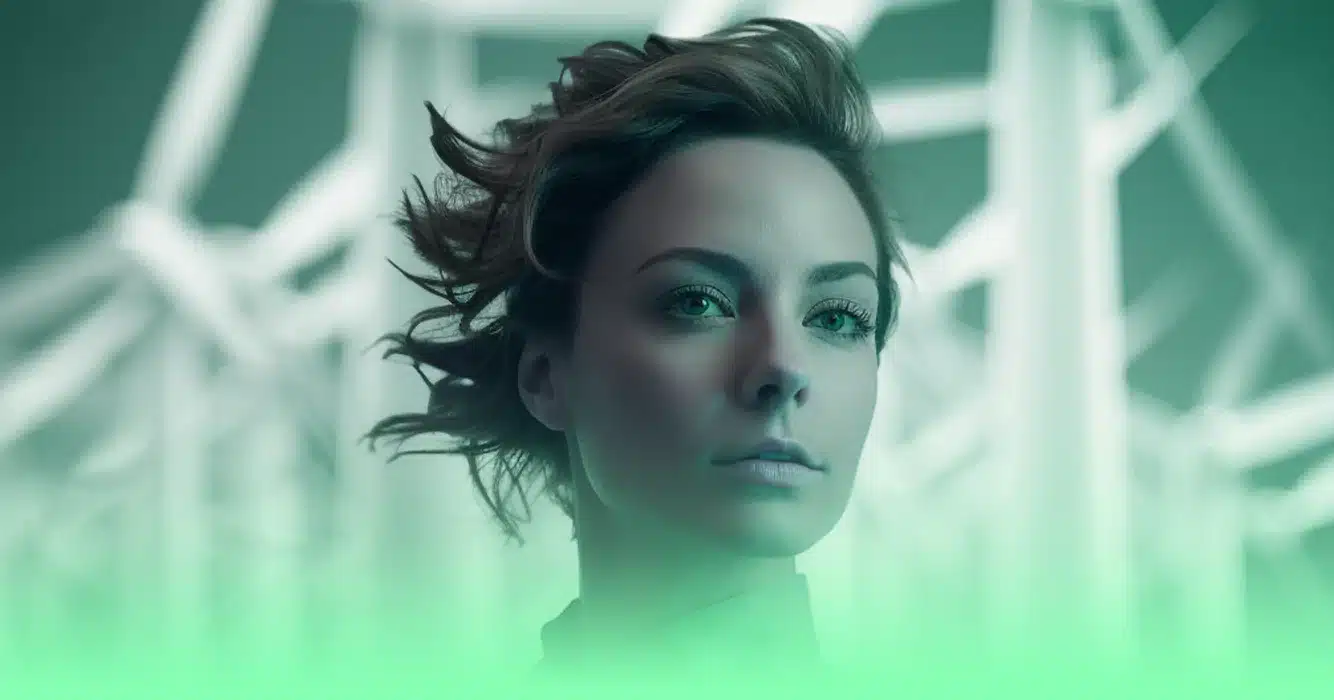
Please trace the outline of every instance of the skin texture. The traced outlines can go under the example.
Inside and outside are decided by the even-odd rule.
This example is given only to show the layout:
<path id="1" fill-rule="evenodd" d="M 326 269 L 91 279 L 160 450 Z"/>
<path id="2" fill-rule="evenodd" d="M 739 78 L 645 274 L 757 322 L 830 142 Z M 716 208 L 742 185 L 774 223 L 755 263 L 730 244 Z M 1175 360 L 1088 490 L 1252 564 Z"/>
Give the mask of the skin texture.
<path id="1" fill-rule="evenodd" d="M 569 345 L 531 341 L 521 358 L 520 391 L 534 417 L 567 436 L 574 476 L 582 600 L 586 608 L 621 622 L 659 618 L 730 596 L 794 570 L 794 559 L 829 533 L 845 511 L 876 401 L 877 356 L 871 327 L 878 311 L 875 281 L 861 272 L 811 285 L 811 270 L 832 263 L 859 263 L 872 272 L 877 262 L 871 225 L 847 184 L 830 164 L 814 150 L 762 139 L 725 138 L 702 142 L 666 158 L 614 205 L 592 253 L 580 297 L 578 326 Z M 745 485 L 714 462 L 768 437 L 795 439 L 828 470 L 802 489 L 784 490 Z M 684 248 L 731 256 L 740 265 L 732 270 L 671 256 Z"/>

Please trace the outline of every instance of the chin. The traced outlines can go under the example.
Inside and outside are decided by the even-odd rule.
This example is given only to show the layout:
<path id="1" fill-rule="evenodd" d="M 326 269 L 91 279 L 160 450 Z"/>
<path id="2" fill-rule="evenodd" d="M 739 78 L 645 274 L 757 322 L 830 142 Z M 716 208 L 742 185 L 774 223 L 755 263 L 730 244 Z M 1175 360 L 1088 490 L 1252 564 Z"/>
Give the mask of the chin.
<path id="1" fill-rule="evenodd" d="M 746 533 L 728 533 L 723 536 L 728 549 L 746 557 L 757 558 L 782 558 L 800 556 L 815 545 L 822 538 L 794 537 L 785 533 L 763 532 L 748 532 Z"/>
<path id="2" fill-rule="evenodd" d="M 841 515 L 833 517 L 821 517 L 817 514 L 785 512 L 756 512 L 752 509 L 745 509 L 749 512 L 737 513 L 713 534 L 726 548 L 746 556 L 773 558 L 798 556 L 809 550 L 830 533 Z"/>

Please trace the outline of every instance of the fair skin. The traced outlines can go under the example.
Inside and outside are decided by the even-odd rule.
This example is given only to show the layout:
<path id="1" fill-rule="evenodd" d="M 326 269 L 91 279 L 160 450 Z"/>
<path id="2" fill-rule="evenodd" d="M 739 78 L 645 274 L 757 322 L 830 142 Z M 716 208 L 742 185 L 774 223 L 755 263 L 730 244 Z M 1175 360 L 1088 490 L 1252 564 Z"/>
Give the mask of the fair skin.
<path id="1" fill-rule="evenodd" d="M 534 417 L 566 435 L 574 479 L 582 604 L 589 619 L 613 631 L 645 627 L 795 573 L 795 558 L 830 532 L 846 509 L 875 404 L 878 363 L 872 327 L 877 314 L 876 255 L 872 227 L 851 190 L 832 165 L 814 150 L 762 139 L 720 138 L 693 145 L 664 159 L 612 207 L 591 256 L 579 298 L 579 319 L 570 344 L 529 341 L 520 364 L 520 393 Z M 799 441 L 825 469 L 796 488 L 761 487 L 735 480 L 717 461 L 768 437 Z"/>

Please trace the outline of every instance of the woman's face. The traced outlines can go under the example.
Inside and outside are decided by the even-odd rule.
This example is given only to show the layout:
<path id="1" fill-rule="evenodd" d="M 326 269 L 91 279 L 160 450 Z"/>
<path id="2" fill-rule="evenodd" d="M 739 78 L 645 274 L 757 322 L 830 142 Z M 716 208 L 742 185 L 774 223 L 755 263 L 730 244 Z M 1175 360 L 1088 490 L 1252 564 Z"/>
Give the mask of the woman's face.
<path id="1" fill-rule="evenodd" d="M 580 508 L 598 508 L 610 520 L 758 556 L 790 556 L 803 552 L 831 531 L 845 510 L 876 401 L 877 358 L 873 330 L 877 313 L 876 252 L 871 226 L 853 193 L 832 165 L 813 150 L 764 140 L 727 138 L 703 142 L 666 159 L 614 206 L 587 268 L 577 328 L 567 355 L 551 365 L 580 486 Z M 808 451 L 816 468 L 802 467 L 791 485 L 768 485 L 748 479 L 740 467 L 719 464 L 749 452 L 767 438 L 796 441 Z"/>

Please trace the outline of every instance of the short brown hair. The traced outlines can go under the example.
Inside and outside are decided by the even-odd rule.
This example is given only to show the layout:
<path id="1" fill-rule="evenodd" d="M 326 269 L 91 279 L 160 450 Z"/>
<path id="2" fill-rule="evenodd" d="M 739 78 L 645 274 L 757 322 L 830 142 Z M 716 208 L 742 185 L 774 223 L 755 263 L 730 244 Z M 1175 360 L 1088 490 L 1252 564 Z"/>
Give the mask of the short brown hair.
<path id="1" fill-rule="evenodd" d="M 427 411 L 386 417 L 366 437 L 404 440 L 426 434 L 448 435 L 455 441 L 445 449 L 413 451 L 464 455 L 474 484 L 507 537 L 523 542 L 517 526 L 531 518 L 531 492 L 548 495 L 572 518 L 571 473 L 563 434 L 548 429 L 530 415 L 517 392 L 517 364 L 525 338 L 535 333 L 568 339 L 577 319 L 576 284 L 606 210 L 664 156 L 709 138 L 750 135 L 806 146 L 820 153 L 839 170 L 863 206 L 876 237 L 881 298 L 874 339 L 879 353 L 897 316 L 899 293 L 891 268 L 904 265 L 891 218 L 877 196 L 867 157 L 878 143 L 878 127 L 846 41 L 834 32 L 787 20 L 755 19 L 692 41 L 651 34 L 641 49 L 622 42 L 599 42 L 575 56 L 560 59 L 563 69 L 551 88 L 552 102 L 535 106 L 528 116 L 498 122 L 492 147 L 457 132 L 428 102 L 433 148 L 446 167 L 433 196 L 416 180 L 417 204 L 405 193 L 398 222 L 418 253 L 439 275 L 404 275 L 445 302 L 414 315 L 406 331 L 385 336 L 390 345 L 384 357 L 401 356 L 445 375 L 432 385 Z M 417 329 L 447 321 L 454 338 L 424 338 Z M 479 326 L 478 319 L 499 300 L 504 308 Z"/>

